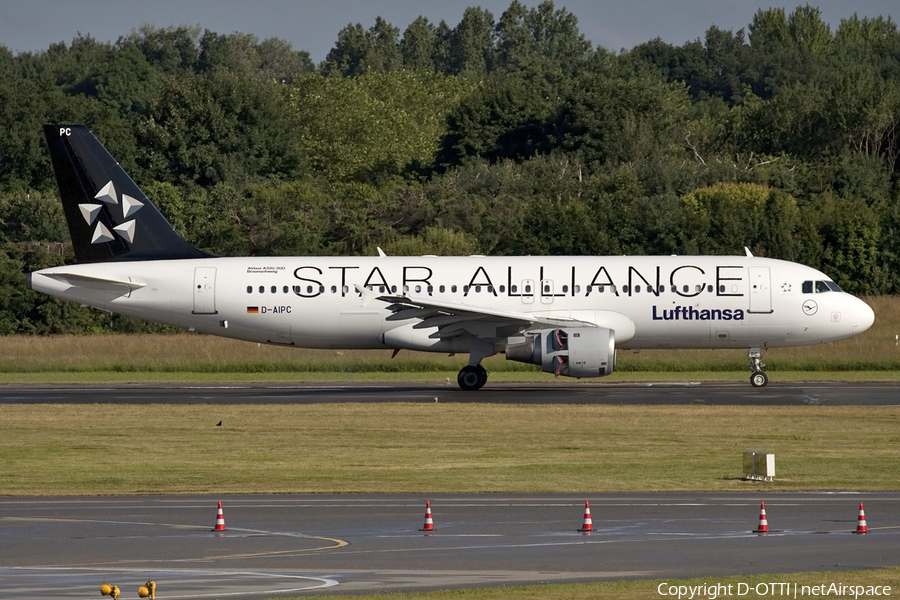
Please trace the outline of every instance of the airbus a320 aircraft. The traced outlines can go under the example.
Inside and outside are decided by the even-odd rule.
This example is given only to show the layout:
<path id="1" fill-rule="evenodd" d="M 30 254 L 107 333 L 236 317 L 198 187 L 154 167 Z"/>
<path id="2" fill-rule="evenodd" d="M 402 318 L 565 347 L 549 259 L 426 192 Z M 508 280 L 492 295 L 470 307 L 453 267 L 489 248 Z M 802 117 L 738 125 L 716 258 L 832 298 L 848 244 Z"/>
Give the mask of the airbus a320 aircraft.
<path id="1" fill-rule="evenodd" d="M 268 344 L 311 348 L 398 349 L 469 354 L 468 364 L 457 375 L 462 390 L 480 390 L 488 377 L 481 360 L 501 352 L 510 360 L 540 365 L 544 372 L 577 378 L 600 377 L 613 373 L 617 349 L 682 348 L 749 348 L 753 387 L 768 384 L 760 359 L 761 349 L 822 343 L 854 336 L 872 326 L 875 314 L 867 304 L 841 290 L 826 274 L 800 264 L 751 256 L 703 256 L 387 257 L 265 257 L 225 258 L 211 256 L 186 243 L 86 126 L 46 125 L 46 135 L 78 264 L 47 268 L 28 275 L 31 289 L 97 308 L 208 334 Z"/>

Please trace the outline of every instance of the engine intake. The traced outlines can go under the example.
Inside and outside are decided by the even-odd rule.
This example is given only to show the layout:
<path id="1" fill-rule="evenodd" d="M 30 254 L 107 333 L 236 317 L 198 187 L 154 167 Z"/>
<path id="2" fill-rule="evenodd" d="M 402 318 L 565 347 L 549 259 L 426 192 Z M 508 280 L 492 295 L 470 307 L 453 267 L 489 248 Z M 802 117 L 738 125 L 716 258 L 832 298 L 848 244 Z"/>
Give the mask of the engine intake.
<path id="1" fill-rule="evenodd" d="M 525 336 L 524 340 L 508 344 L 506 351 L 506 359 L 540 365 L 543 371 L 560 375 L 579 378 L 608 376 L 613 372 L 615 367 L 615 332 L 611 329 L 599 327 L 565 327 L 535 331 Z"/>

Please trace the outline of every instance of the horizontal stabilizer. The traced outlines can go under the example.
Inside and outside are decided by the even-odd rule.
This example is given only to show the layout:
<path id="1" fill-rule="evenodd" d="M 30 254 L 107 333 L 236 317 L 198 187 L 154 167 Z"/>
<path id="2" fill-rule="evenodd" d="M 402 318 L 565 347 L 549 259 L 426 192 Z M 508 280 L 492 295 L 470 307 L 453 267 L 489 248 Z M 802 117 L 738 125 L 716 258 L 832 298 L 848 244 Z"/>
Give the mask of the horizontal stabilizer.
<path id="1" fill-rule="evenodd" d="M 74 286 L 94 288 L 95 289 L 118 290 L 125 288 L 132 290 L 143 288 L 147 284 L 140 282 L 130 281 L 106 278 L 81 274 L 60 272 L 45 272 L 44 275 L 51 278 Z"/>

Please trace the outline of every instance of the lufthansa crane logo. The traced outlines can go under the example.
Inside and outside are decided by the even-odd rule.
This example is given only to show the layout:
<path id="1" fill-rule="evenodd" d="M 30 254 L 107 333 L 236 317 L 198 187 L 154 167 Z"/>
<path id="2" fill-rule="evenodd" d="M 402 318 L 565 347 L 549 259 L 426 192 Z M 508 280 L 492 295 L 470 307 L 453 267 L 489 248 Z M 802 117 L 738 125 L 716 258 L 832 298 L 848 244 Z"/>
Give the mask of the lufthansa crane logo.
<path id="1" fill-rule="evenodd" d="M 114 240 L 116 235 L 130 244 L 134 243 L 135 227 L 135 219 L 127 220 L 143 207 L 143 203 L 127 194 L 122 194 L 120 201 L 111 179 L 93 198 L 109 206 L 112 213 L 112 206 L 120 207 L 122 214 L 122 224 L 113 227 L 114 234 L 101 222 L 97 220 L 103 205 L 98 203 L 84 203 L 78 205 L 82 215 L 89 226 L 95 226 L 91 243 L 96 244 L 106 243 Z"/>
<path id="2" fill-rule="evenodd" d="M 805 314 L 810 316 L 814 315 L 817 311 L 817 303 L 812 300 L 805 300 L 802 306 L 802 309 Z"/>

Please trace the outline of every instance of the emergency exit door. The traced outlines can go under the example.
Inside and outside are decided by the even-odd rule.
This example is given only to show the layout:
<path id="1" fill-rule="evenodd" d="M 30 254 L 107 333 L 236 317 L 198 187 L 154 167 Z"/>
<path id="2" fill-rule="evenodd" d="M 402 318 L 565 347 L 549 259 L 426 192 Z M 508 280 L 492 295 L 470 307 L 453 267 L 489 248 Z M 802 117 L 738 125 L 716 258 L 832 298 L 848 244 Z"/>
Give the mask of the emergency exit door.
<path id="1" fill-rule="evenodd" d="M 193 291 L 193 314 L 216 314 L 215 291 L 216 267 L 195 267 Z"/>
<path id="2" fill-rule="evenodd" d="M 749 313 L 772 313 L 772 303 L 770 273 L 769 267 L 749 267 Z"/>

